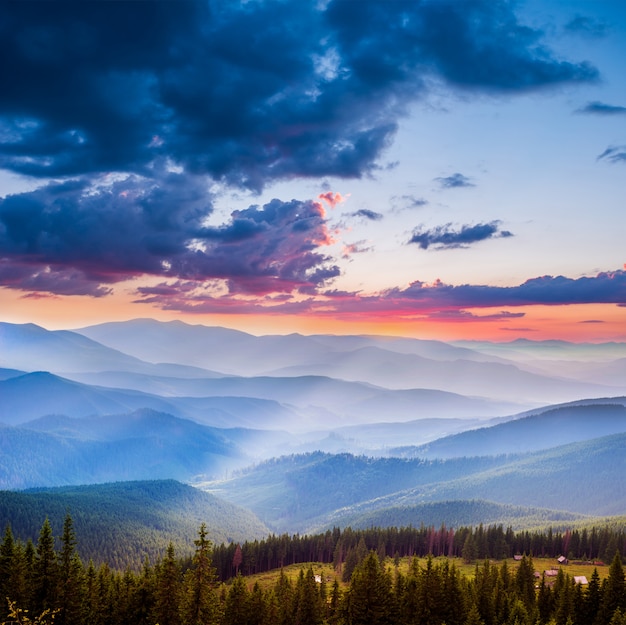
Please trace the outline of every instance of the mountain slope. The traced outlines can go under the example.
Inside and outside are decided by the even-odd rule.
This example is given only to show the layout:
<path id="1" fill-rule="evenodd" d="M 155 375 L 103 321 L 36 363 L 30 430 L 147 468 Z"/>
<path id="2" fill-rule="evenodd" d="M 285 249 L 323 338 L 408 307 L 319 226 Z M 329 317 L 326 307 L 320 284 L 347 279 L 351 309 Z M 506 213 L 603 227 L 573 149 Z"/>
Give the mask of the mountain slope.
<path id="1" fill-rule="evenodd" d="M 626 432 L 626 397 L 606 399 L 603 404 L 577 405 L 552 408 L 526 417 L 512 420 L 489 427 L 479 428 L 442 438 L 410 451 L 414 456 L 425 458 L 450 458 L 454 457 L 518 453 L 541 450 L 569 443 L 582 441 L 607 435 Z"/>
<path id="2" fill-rule="evenodd" d="M 140 410 L 133 413 L 81 419 L 58 416 L 49 416 L 21 426 L 0 428 L 0 487 L 10 489 L 71 484 L 84 484 L 114 481 L 173 478 L 189 482 L 201 475 L 221 475 L 228 469 L 250 463 L 250 459 L 239 446 L 240 439 L 246 440 L 251 447 L 250 436 L 238 430 L 222 430 L 208 427 L 163 413 L 146 410 Z"/>
<path id="3" fill-rule="evenodd" d="M 44 370 L 59 372 L 66 371 L 92 371 L 116 369 L 121 370 L 145 370 L 144 364 L 140 360 L 116 350 L 106 347 L 79 334 L 68 331 L 50 331 L 34 324 L 12 324 L 0 322 L 0 366 L 17 368 L 25 371 Z"/>
<path id="4" fill-rule="evenodd" d="M 172 410 L 171 404 L 161 398 L 133 391 L 121 391 L 80 384 L 46 372 L 40 371 L 10 378 L 0 382 L 0 394 L 2 398 L 0 405 L 0 422 L 15 425 L 48 414 L 62 414 L 73 417 L 78 417 L 125 412 L 144 407 L 160 410 Z"/>
<path id="5" fill-rule="evenodd" d="M 392 389 L 428 388 L 474 396 L 489 397 L 502 400 L 517 396 L 527 397 L 534 402 L 554 403 L 578 397 L 604 395 L 616 390 L 610 387 L 565 379 L 523 371 L 511 363 L 493 362 L 477 362 L 473 360 L 458 359 L 445 361 L 427 358 L 414 354 L 399 354 L 373 345 L 345 353 L 337 354 L 318 363 L 298 365 L 276 371 L 275 375 L 325 375 L 344 380 L 367 382 Z"/>
<path id="6" fill-rule="evenodd" d="M 410 460 L 404 461 L 397 458 L 370 458 L 341 455 L 314 454 L 276 459 L 262 464 L 235 477 L 207 484 L 206 488 L 218 495 L 254 511 L 274 529 L 289 531 L 306 531 L 312 527 L 332 526 L 344 513 L 367 512 L 398 506 L 411 506 L 427 502 L 478 499 L 513 505 L 538 507 L 596 516 L 622 514 L 626 506 L 626 434 L 617 434 L 580 443 L 574 443 L 545 451 L 513 456 L 499 456 L 475 458 L 459 458 L 442 461 Z"/>
<path id="7" fill-rule="evenodd" d="M 147 557 L 152 561 L 163 556 L 170 540 L 175 546 L 179 555 L 191 553 L 200 523 L 206 523 L 210 539 L 216 543 L 250 540 L 267 536 L 268 529 L 251 513 L 199 490 L 172 480 L 152 481 L 131 482 L 71 487 L 24 492 L 0 491 L 0 516 L 5 524 L 9 523 L 16 538 L 36 542 L 43 521 L 47 516 L 56 535 L 60 534 L 66 513 L 72 516 L 78 544 L 78 551 L 85 563 L 92 557 L 95 563 L 106 562 L 122 571 L 127 566 L 139 568 Z"/>
<path id="8" fill-rule="evenodd" d="M 445 462 L 359 457 L 348 454 L 326 454 L 317 452 L 273 459 L 241 472 L 227 480 L 221 480 L 204 485 L 210 492 L 251 510 L 276 531 L 302 531 L 312 526 L 317 526 L 337 510 L 371 499 L 381 498 L 398 491 L 459 478 L 471 472 L 499 466 L 507 461 L 503 458 L 458 459 Z"/>
<path id="9" fill-rule="evenodd" d="M 356 529 L 366 529 L 372 527 L 414 527 L 427 526 L 439 527 L 443 524 L 448 528 L 475 527 L 479 525 L 501 525 L 515 529 L 529 529 L 535 526 L 558 525 L 576 520 L 589 518 L 583 515 L 534 507 L 528 507 L 494 503 L 490 501 L 473 499 L 469 500 L 441 501 L 384 508 L 376 508 L 370 511 L 361 511 L 358 506 L 337 511 L 327 519 L 319 531 L 329 528 L 329 521 L 334 526 Z M 308 531 L 316 531 L 314 527 Z"/>

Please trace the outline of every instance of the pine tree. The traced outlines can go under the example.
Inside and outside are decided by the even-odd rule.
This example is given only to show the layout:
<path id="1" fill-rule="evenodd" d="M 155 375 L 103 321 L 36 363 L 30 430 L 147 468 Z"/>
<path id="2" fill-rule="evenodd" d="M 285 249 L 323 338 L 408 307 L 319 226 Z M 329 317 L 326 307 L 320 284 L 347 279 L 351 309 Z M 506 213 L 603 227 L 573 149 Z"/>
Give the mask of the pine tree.
<path id="1" fill-rule="evenodd" d="M 180 567 L 175 557 L 174 545 L 170 542 L 167 549 L 166 556 L 159 565 L 157 569 L 156 580 L 156 598 L 154 610 L 154 620 L 161 625 L 180 625 L 181 621 L 179 612 L 179 608 L 181 592 L 181 583 L 180 579 L 181 573 Z"/>
<path id="2" fill-rule="evenodd" d="M 319 592 L 313 571 L 310 566 L 305 574 L 301 569 L 296 587 L 295 600 L 295 625 L 319 625 L 322 621 L 322 606 L 320 600 Z"/>
<path id="3" fill-rule="evenodd" d="M 332 586 L 329 603 L 327 620 L 330 625 L 336 625 L 340 622 L 341 606 L 341 593 L 338 581 L 335 579 Z"/>
<path id="4" fill-rule="evenodd" d="M 480 614 L 476 605 L 475 604 L 470 607 L 466 621 L 465 620 L 465 625 L 484 625 L 484 623 L 480 617 Z"/>
<path id="5" fill-rule="evenodd" d="M 626 609 L 626 586 L 624 570 L 622 564 L 620 554 L 616 552 L 609 568 L 609 573 L 602 587 L 602 597 L 597 618 L 599 625 L 605 625 L 609 623 L 615 611 L 619 608 L 623 613 Z"/>
<path id="6" fill-rule="evenodd" d="M 495 585 L 498 578 L 498 572 L 496 568 L 490 564 L 486 559 L 481 567 L 476 564 L 473 588 L 474 601 L 479 612 L 481 618 L 486 625 L 495 625 L 496 621 L 496 603 L 493 591 Z"/>
<path id="7" fill-rule="evenodd" d="M 185 573 L 182 609 L 183 624 L 188 625 L 213 625 L 219 621 L 219 605 L 216 593 L 216 571 L 212 563 L 212 543 L 207 537 L 206 525 L 202 524 L 198 532 L 198 538 L 194 541 L 196 549 L 192 562 L 192 568 Z"/>
<path id="8" fill-rule="evenodd" d="M 548 623 L 554 610 L 554 599 L 552 591 L 546 583 L 545 574 L 542 574 L 541 582 L 537 596 L 537 605 L 539 624 L 544 625 Z M 593 621 L 589 621 L 591 624 Z"/>
<path id="9" fill-rule="evenodd" d="M 54 547 L 54 539 L 51 527 L 47 516 L 40 531 L 36 552 L 36 558 L 34 564 L 34 602 L 35 612 L 40 613 L 46 610 L 55 608 L 58 594 L 59 576 L 57 558 Z"/>
<path id="10" fill-rule="evenodd" d="M 8 607 L 5 598 L 11 599 L 18 605 L 23 605 L 20 600 L 23 598 L 17 596 L 17 589 L 15 588 L 14 571 L 16 564 L 16 546 L 10 525 L 7 525 L 5 530 L 4 539 L 0 547 L 0 618 L 3 622 L 8 615 Z"/>
<path id="11" fill-rule="evenodd" d="M 556 625 L 565 625 L 574 618 L 574 583 L 571 577 L 564 574 L 560 568 L 555 587 L 555 621 Z"/>
<path id="12" fill-rule="evenodd" d="M 467 535 L 463 545 L 462 552 L 462 556 L 465 562 L 469 564 L 475 561 L 478 553 L 476 543 L 471 531 Z"/>
<path id="13" fill-rule="evenodd" d="M 140 577 L 139 577 L 135 593 L 135 606 L 134 625 L 153 625 L 150 616 L 154 609 L 156 593 L 156 575 L 154 569 L 146 557 L 143 565 Z"/>
<path id="14" fill-rule="evenodd" d="M 99 625 L 101 611 L 99 599 L 100 597 L 97 572 L 92 559 L 88 564 L 85 579 L 85 625 Z"/>
<path id="15" fill-rule="evenodd" d="M 84 601 L 84 570 L 76 549 L 76 539 L 71 516 L 67 513 L 65 519 L 61 541 L 62 547 L 59 556 L 59 604 L 60 610 L 58 618 L 59 625 L 82 625 L 84 621 L 83 605 Z"/>
<path id="16" fill-rule="evenodd" d="M 294 590 L 293 585 L 289 579 L 281 568 L 279 577 L 274 588 L 274 592 L 279 606 L 278 625 L 292 625 L 294 616 Z"/>
<path id="17" fill-rule="evenodd" d="M 378 556 L 375 552 L 371 552 L 364 561 L 354 570 L 350 585 L 347 618 L 347 625 L 386 625 L 391 622 L 391 579 L 389 574 L 382 569 Z"/>
<path id="18" fill-rule="evenodd" d="M 264 594 L 258 582 L 257 581 L 254 585 L 249 597 L 248 605 L 249 609 L 248 612 L 249 616 L 248 621 L 248 625 L 273 625 L 267 619 L 267 607 Z"/>
<path id="19" fill-rule="evenodd" d="M 249 615 L 249 592 L 244 578 L 239 573 L 233 580 L 225 601 L 224 618 L 224 623 L 228 625 L 248 625 Z"/>
<path id="20" fill-rule="evenodd" d="M 515 577 L 515 585 L 518 598 L 521 600 L 530 616 L 534 614 L 536 605 L 534 569 L 533 565 L 532 558 L 524 555 L 517 570 Z"/>
<path id="21" fill-rule="evenodd" d="M 581 619 L 581 622 L 592 624 L 595 622 L 599 611 L 601 599 L 601 588 L 600 579 L 598 571 L 595 568 L 591 576 L 585 593 L 583 599 Z"/>

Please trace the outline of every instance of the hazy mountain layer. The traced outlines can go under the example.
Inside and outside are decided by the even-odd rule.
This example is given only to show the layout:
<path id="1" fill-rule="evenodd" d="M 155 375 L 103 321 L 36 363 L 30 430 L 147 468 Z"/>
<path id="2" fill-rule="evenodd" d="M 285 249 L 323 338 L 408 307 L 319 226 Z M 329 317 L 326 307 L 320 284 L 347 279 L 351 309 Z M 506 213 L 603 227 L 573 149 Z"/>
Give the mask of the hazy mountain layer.
<path id="1" fill-rule="evenodd" d="M 127 412 L 145 407 L 196 420 L 207 425 L 223 427 L 251 427 L 259 429 L 287 429 L 300 432 L 373 421 L 411 420 L 421 417 L 470 417 L 516 412 L 506 403 L 464 397 L 450 393 L 423 389 L 392 391 L 363 384 L 320 377 L 288 378 L 227 378 L 181 380 L 179 385 L 174 378 L 164 378 L 169 390 L 165 396 L 133 390 L 83 384 L 44 372 L 36 372 L 0 381 L 0 390 L 3 400 L 0 404 L 0 423 L 17 424 L 48 414 L 60 414 L 77 417 Z M 120 373 L 104 376 L 105 380 L 139 388 L 145 376 Z M 172 395 L 173 386 L 180 390 L 194 390 L 194 397 Z"/>
<path id="2" fill-rule="evenodd" d="M 257 445 L 254 433 L 210 428 L 191 421 L 144 409 L 133 413 L 80 419 L 60 416 L 48 416 L 18 427 L 0 427 L 0 488 L 13 489 L 70 484 L 85 484 L 115 481 L 176 478 L 185 481 L 192 481 L 200 476 L 221 475 L 230 468 L 247 464 L 251 461 L 239 445 L 242 440 L 250 447 Z M 256 437 L 260 442 L 264 435 L 259 432 Z"/>
<path id="3" fill-rule="evenodd" d="M 606 399 L 604 404 L 565 406 L 546 410 L 540 413 L 494 425 L 452 435 L 415 448 L 410 451 L 411 455 L 422 458 L 450 458 L 454 457 L 517 453 L 541 450 L 569 443 L 582 441 L 607 435 L 626 432 L 626 397 Z M 401 455 L 406 455 L 409 450 L 404 449 Z"/>
<path id="4" fill-rule="evenodd" d="M 392 389 L 431 388 L 461 394 L 520 402 L 520 397 L 526 405 L 563 402 L 584 397 L 616 395 L 626 391 L 626 381 L 596 377 L 594 383 L 568 380 L 558 369 L 540 373 L 519 369 L 516 361 L 522 360 L 515 351 L 505 352 L 505 356 L 489 353 L 484 344 L 478 344 L 475 350 L 468 346 L 457 346 L 435 341 L 366 336 L 306 336 L 298 335 L 257 337 L 241 332 L 219 328 L 189 325 L 181 322 L 160 323 L 153 320 L 140 319 L 126 322 L 109 323 L 76 330 L 86 336 L 150 362 L 170 362 L 193 365 L 237 375 L 254 376 L 328 376 L 345 380 L 365 382 Z M 621 350 L 606 351 L 616 358 L 626 356 L 626 346 Z M 564 343 L 570 356 L 576 353 L 576 345 Z M 542 343 L 534 346 L 541 353 Z M 506 359 L 509 353 L 516 358 Z"/>

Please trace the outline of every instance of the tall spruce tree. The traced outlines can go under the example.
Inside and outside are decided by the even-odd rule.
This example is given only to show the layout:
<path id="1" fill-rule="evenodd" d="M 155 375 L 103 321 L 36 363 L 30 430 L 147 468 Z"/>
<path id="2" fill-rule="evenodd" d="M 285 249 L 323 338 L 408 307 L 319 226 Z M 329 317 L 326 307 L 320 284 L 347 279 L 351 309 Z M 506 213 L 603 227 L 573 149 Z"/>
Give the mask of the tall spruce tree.
<path id="1" fill-rule="evenodd" d="M 310 566 L 305 573 L 301 569 L 295 591 L 295 625 L 320 625 L 322 621 L 322 606 L 319 593 L 318 585 L 315 579 L 314 572 Z"/>
<path id="2" fill-rule="evenodd" d="M 181 594 L 181 571 L 180 566 L 175 556 L 174 545 L 170 542 L 168 546 L 165 558 L 161 561 L 157 569 L 156 578 L 156 593 L 154 611 L 154 620 L 160 625 L 181 625 L 180 613 L 179 610 Z"/>
<path id="3" fill-rule="evenodd" d="M 60 611 L 57 618 L 60 625 L 83 625 L 84 621 L 84 570 L 76 549 L 77 542 L 71 516 L 68 512 L 65 517 L 61 542 L 61 550 L 59 556 L 59 603 Z"/>
<path id="4" fill-rule="evenodd" d="M 609 568 L 609 573 L 602 586 L 602 597 L 596 621 L 599 625 L 607 625 L 612 618 L 616 610 L 626 611 L 626 586 L 625 575 L 620 554 L 616 552 Z"/>
<path id="5" fill-rule="evenodd" d="M 56 608 L 59 584 L 59 569 L 55 550 L 53 532 L 48 518 L 46 517 L 39 534 L 36 550 L 36 557 L 34 563 L 34 609 L 36 613 L 41 613 L 46 610 Z"/>
<path id="6" fill-rule="evenodd" d="M 216 571 L 212 563 L 212 543 L 207 537 L 207 528 L 203 522 L 198 532 L 198 538 L 194 541 L 196 548 L 191 567 L 185 574 L 182 601 L 182 620 L 185 625 L 213 625 L 219 621 L 219 604 L 216 591 Z"/>
<path id="7" fill-rule="evenodd" d="M 227 625 L 248 625 L 249 617 L 249 593 L 245 579 L 244 579 L 239 572 L 232 582 L 226 598 L 224 612 L 224 623 Z"/>
<path id="8" fill-rule="evenodd" d="M 347 625 L 389 625 L 391 621 L 392 607 L 391 603 L 392 599 L 391 594 L 392 585 L 390 575 L 382 569 L 378 556 L 375 552 L 371 553 L 358 565 L 353 572 L 348 595 L 347 614 Z"/>

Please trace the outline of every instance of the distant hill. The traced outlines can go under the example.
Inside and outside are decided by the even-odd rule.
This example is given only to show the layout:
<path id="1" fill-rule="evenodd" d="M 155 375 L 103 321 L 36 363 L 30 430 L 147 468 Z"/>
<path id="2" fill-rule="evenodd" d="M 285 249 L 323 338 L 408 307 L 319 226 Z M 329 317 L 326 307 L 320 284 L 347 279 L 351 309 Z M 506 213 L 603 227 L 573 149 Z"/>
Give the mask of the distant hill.
<path id="1" fill-rule="evenodd" d="M 427 502 L 478 499 L 525 507 L 536 507 L 595 516 L 623 514 L 626 504 L 626 434 L 618 434 L 532 453 L 443 460 L 402 460 L 398 458 L 368 458 L 349 455 L 310 454 L 274 459 L 229 479 L 206 484 L 206 489 L 252 510 L 274 530 L 306 532 L 309 528 L 331 527 L 342 516 L 404 506 L 413 506 Z"/>
<path id="2" fill-rule="evenodd" d="M 311 527 L 319 527 L 337 511 L 363 502 L 385 497 L 403 490 L 461 478 L 471 472 L 497 467 L 507 463 L 505 458 L 458 459 L 447 461 L 404 460 L 397 458 L 372 458 L 347 454 L 328 454 L 317 452 L 276 458 L 237 473 L 229 479 L 216 481 L 206 485 L 210 491 L 253 511 L 275 531 L 304 531 Z M 394 502 L 386 501 L 385 507 L 392 506 Z"/>
<path id="3" fill-rule="evenodd" d="M 38 371 L 0 381 L 0 422 L 15 425 L 49 414 L 61 414 L 73 417 L 81 417 L 124 412 L 143 407 L 159 410 L 171 410 L 171 406 L 164 400 L 134 391 L 119 391 L 77 383 L 47 372 Z"/>
<path id="4" fill-rule="evenodd" d="M 443 524 L 448 528 L 473 527 L 480 525 L 502 525 L 516 530 L 550 526 L 555 527 L 575 521 L 590 518 L 579 514 L 532 507 L 528 507 L 500 504 L 483 500 L 458 500 L 454 501 L 427 502 L 419 504 L 376 509 L 364 512 L 357 510 L 340 510 L 329 519 L 333 525 L 355 529 L 366 529 L 372 527 L 420 527 L 421 525 L 439 527 Z M 320 530 L 328 529 L 327 523 Z"/>
<path id="5" fill-rule="evenodd" d="M 82 417 L 124 413 L 144 408 L 165 412 L 184 418 L 191 418 L 210 426 L 231 427 L 280 428 L 288 424 L 296 425 L 303 417 L 294 410 L 273 400 L 248 396 L 240 397 L 191 397 L 161 396 L 130 389 L 119 389 L 80 383 L 46 372 L 40 371 L 11 377 L 0 381 L 0 423 L 16 425 L 50 414 L 64 415 L 72 417 Z M 210 390 L 216 394 L 225 394 L 225 385 L 208 381 Z M 120 377 L 133 375 L 120 373 Z"/>
<path id="6" fill-rule="evenodd" d="M 470 473 L 465 477 L 444 483 L 434 484 L 425 492 L 421 489 L 402 494 L 405 501 L 444 500 L 464 497 L 487 498 L 496 502 L 518 505 L 544 507 L 581 513 L 595 516 L 622 515 L 626 509 L 626 435 L 622 433 L 558 447 L 521 456 L 498 468 Z"/>
<path id="7" fill-rule="evenodd" d="M 180 556 L 193 553 L 193 543 L 201 523 L 206 523 L 210 539 L 217 544 L 265 538 L 269 530 L 251 513 L 202 491 L 172 480 L 160 481 L 143 481 L 72 487 L 23 492 L 0 491 L 0 517 L 5 525 L 10 524 L 15 537 L 23 541 L 30 539 L 36 543 L 43 520 L 48 517 L 55 535 L 60 536 L 65 516 L 68 512 L 72 516 L 78 544 L 78 551 L 85 563 L 92 558 L 96 564 L 103 562 L 121 570 L 129 566 L 139 569 L 146 557 L 153 562 L 164 554 L 170 540 Z"/>
<path id="8" fill-rule="evenodd" d="M 14 369 L 0 368 L 0 380 L 4 380 L 19 376 L 24 374 L 25 372 L 20 370 Z"/>
<path id="9" fill-rule="evenodd" d="M 262 441 L 264 432 L 249 433 L 236 429 L 225 430 L 208 427 L 164 413 L 143 409 L 132 413 L 80 419 L 51 415 L 17 427 L 0 427 L 0 487 L 9 489 L 116 481 L 172 478 L 184 481 L 191 481 L 200 477 L 223 475 L 226 470 L 249 463 L 250 459 L 238 443 L 243 440 L 247 446 L 254 446 L 256 440 Z"/>
<path id="10" fill-rule="evenodd" d="M 442 417 L 470 417 L 501 414 L 504 409 L 514 413 L 512 405 L 427 389 L 393 391 L 355 382 L 347 382 L 326 377 L 278 378 L 269 377 L 245 378 L 238 377 L 187 379 L 162 378 L 162 384 L 168 387 L 168 395 L 153 394 L 130 388 L 114 388 L 77 382 L 45 372 L 35 372 L 0 380 L 0 423 L 16 425 L 48 414 L 62 414 L 75 417 L 121 413 L 146 408 L 196 420 L 207 425 L 225 427 L 253 427 L 259 429 L 288 429 L 292 431 L 316 430 L 370 421 L 414 419 L 434 415 Z M 104 374 L 102 380 L 140 388 L 145 377 L 138 374 Z M 175 392 L 190 392 L 192 396 L 181 396 Z M 99 380 L 100 374 L 88 378 Z"/>
<path id="11" fill-rule="evenodd" d="M 603 404 L 595 402 L 588 405 L 574 405 L 548 409 L 526 417 L 512 420 L 489 427 L 483 427 L 441 438 L 425 445 L 416 447 L 411 451 L 411 455 L 422 458 L 449 458 L 467 456 L 520 453 L 540 450 L 608 435 L 626 432 L 626 397 L 605 399 Z"/>
<path id="12" fill-rule="evenodd" d="M 100 344 L 82 335 L 68 331 L 50 331 L 34 324 L 12 324 L 0 322 L 0 366 L 17 368 L 25 371 L 44 370 L 56 372 L 71 371 L 126 370 L 147 370 L 141 360 Z"/>

